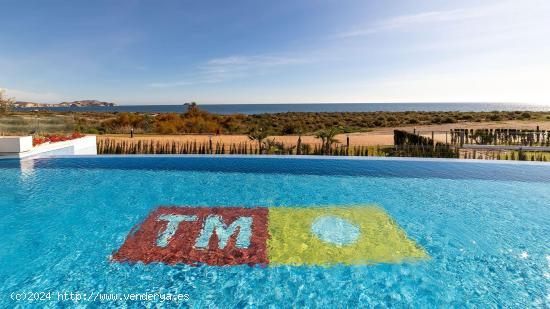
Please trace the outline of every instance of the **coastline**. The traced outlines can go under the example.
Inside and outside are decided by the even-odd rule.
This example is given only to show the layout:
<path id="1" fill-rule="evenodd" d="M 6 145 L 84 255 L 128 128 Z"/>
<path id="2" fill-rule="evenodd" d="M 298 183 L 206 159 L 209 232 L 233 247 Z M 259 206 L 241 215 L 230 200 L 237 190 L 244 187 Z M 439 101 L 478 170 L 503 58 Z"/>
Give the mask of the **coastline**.
<path id="1" fill-rule="evenodd" d="M 408 111 L 425 112 L 481 112 L 504 111 L 550 111 L 550 104 L 508 103 L 485 103 L 481 102 L 477 103 L 457 103 L 447 102 L 437 103 L 432 103 L 277 103 L 259 104 L 255 103 L 245 104 L 203 104 L 197 105 L 203 110 L 209 112 L 223 115 L 238 114 L 250 115 L 268 113 L 305 112 L 404 112 Z M 178 104 L 164 105 L 160 104 L 144 105 L 117 105 L 113 106 L 88 106 L 72 107 L 68 106 L 60 107 L 39 107 L 19 108 L 15 111 L 32 111 L 36 110 L 58 112 L 126 112 L 149 113 L 166 113 L 173 112 L 180 113 L 185 111 L 187 107 L 183 104 Z"/>

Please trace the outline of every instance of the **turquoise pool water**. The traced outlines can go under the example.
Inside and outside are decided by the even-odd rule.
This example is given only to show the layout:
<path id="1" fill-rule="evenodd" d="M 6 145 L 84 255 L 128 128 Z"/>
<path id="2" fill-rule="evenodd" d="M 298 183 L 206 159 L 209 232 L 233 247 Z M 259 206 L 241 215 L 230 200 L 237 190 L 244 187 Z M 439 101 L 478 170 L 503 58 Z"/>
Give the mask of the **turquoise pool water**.
<path id="1" fill-rule="evenodd" d="M 550 164 L 487 163 L 438 160 L 398 160 L 262 157 L 159 157 L 118 157 L 54 158 L 25 161 L 0 160 L 0 307 L 29 306 L 73 306 L 75 301 L 60 299 L 57 293 L 105 294 L 140 293 L 187 294 L 185 299 L 163 305 L 190 307 L 327 307 L 497 307 L 549 307 L 550 301 Z M 110 261 L 110 255 L 121 246 L 131 229 L 160 205 L 216 207 L 230 206 L 251 207 L 354 207 L 365 204 L 378 204 L 431 258 L 425 261 L 351 266 L 202 266 L 116 263 Z M 148 302 L 121 299 L 114 301 L 81 300 L 77 303 L 85 306 L 138 307 Z M 51 292 L 51 300 L 13 300 L 14 296 L 29 293 Z"/>

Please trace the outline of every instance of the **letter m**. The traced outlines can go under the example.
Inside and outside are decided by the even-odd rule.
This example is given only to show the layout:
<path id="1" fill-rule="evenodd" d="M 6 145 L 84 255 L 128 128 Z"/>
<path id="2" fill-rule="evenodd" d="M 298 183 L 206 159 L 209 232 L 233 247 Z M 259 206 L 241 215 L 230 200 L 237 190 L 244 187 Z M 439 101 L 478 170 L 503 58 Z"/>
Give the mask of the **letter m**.
<path id="1" fill-rule="evenodd" d="M 236 245 L 237 248 L 249 248 L 250 243 L 252 224 L 252 217 L 239 217 L 228 226 L 225 225 L 220 216 L 210 215 L 205 220 L 204 225 L 196 242 L 194 247 L 198 249 L 204 249 L 208 248 L 209 241 L 214 232 L 215 232 L 218 238 L 218 246 L 220 249 L 224 249 L 228 242 L 231 236 L 237 232 Z"/>

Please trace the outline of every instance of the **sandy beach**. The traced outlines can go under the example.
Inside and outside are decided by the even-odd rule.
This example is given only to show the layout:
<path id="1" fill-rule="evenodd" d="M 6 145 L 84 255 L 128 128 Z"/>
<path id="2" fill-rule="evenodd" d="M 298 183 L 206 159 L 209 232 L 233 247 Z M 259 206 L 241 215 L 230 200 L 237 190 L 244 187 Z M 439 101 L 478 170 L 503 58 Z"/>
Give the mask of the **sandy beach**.
<path id="1" fill-rule="evenodd" d="M 542 121 L 538 122 L 530 121 L 505 121 L 501 122 L 468 122 L 447 124 L 416 126 L 409 126 L 385 128 L 378 128 L 368 132 L 344 134 L 340 134 L 336 136 L 337 140 L 341 143 L 345 144 L 348 137 L 350 141 L 350 145 L 372 146 L 381 145 L 393 145 L 393 130 L 397 129 L 402 130 L 420 132 L 421 135 L 431 137 L 431 131 L 435 132 L 434 136 L 437 141 L 445 142 L 446 136 L 444 132 L 448 132 L 450 129 L 463 128 L 473 129 L 488 128 L 504 128 L 527 129 L 536 129 L 538 125 L 541 130 L 550 130 L 550 121 Z M 172 135 L 149 135 L 135 134 L 132 140 L 128 134 L 109 134 L 107 135 L 98 135 L 98 140 L 107 139 L 112 139 L 134 141 L 142 140 L 191 142 L 195 141 L 199 143 L 208 141 L 211 137 L 213 143 L 219 142 L 225 144 L 250 142 L 248 135 L 222 135 L 200 134 Z M 297 135 L 269 136 L 268 138 L 287 144 L 296 144 L 298 137 Z M 311 135 L 306 135 L 302 136 L 302 143 L 313 144 L 320 144 L 320 140 Z"/>

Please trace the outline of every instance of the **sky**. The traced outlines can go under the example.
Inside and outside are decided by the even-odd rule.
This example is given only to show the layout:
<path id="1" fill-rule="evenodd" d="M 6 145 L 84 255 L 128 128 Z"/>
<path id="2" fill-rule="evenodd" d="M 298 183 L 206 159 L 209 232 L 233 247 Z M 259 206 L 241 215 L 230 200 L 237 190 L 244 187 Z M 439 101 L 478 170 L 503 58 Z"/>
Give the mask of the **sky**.
<path id="1" fill-rule="evenodd" d="M 408 0 L 362 1 L 332 0 L 169 1 L 110 0 L 38 1 L 0 0 L 0 88 L 6 89 L 8 95 L 22 101 L 53 102 L 94 99 L 124 104 L 180 104 L 192 101 L 204 104 L 241 103 L 423 102 L 497 102 L 550 104 L 550 0 L 451 1 L 429 0 Z"/>

